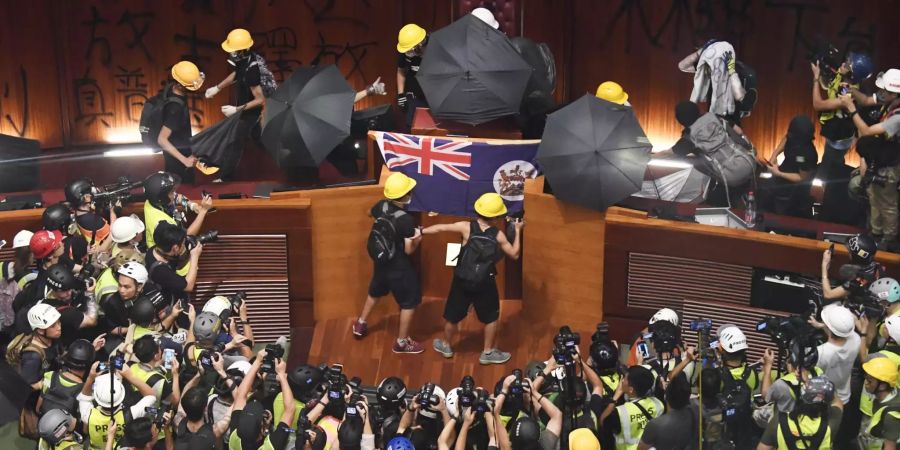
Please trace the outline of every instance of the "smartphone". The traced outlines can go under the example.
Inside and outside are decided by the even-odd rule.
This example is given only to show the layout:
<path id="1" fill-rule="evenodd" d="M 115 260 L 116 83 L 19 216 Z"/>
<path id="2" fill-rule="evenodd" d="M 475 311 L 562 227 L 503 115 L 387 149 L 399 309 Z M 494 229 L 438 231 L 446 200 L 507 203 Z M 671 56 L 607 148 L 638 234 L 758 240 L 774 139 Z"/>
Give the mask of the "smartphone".
<path id="1" fill-rule="evenodd" d="M 647 343 L 643 342 L 642 342 L 637 345 L 637 352 L 642 358 L 643 359 L 648 359 L 650 356 L 649 348 Z"/>
<path id="2" fill-rule="evenodd" d="M 163 352 L 163 362 L 165 370 L 172 370 L 172 361 L 174 360 L 175 354 L 174 349 L 167 348 Z"/>
<path id="3" fill-rule="evenodd" d="M 155 417 L 159 412 L 159 409 L 155 407 L 145 407 L 145 412 L 147 416 L 151 416 Z"/>
<path id="4" fill-rule="evenodd" d="M 189 310 L 189 299 L 187 298 L 183 298 L 181 301 L 182 304 L 181 305 L 184 312 L 185 313 L 187 313 Z"/>
<path id="5" fill-rule="evenodd" d="M 124 358 L 125 357 L 120 354 L 118 354 L 114 356 L 112 361 L 114 366 L 116 370 L 122 370 L 124 366 Z"/>
<path id="6" fill-rule="evenodd" d="M 107 371 L 107 367 L 108 367 L 106 363 L 101 362 L 100 364 L 99 362 L 97 369 L 97 373 L 102 373 L 106 371 Z"/>

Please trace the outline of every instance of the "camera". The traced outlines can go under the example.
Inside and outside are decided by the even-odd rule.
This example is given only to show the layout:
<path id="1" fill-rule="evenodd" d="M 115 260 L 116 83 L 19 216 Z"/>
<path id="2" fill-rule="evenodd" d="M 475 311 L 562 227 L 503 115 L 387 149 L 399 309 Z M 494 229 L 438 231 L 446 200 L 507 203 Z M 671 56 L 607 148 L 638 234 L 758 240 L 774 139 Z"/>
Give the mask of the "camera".
<path id="1" fill-rule="evenodd" d="M 188 235 L 185 239 L 185 244 L 188 251 L 192 250 L 194 248 L 199 244 L 205 244 L 218 241 L 218 230 L 211 230 L 204 233 L 194 236 Z"/>
<path id="2" fill-rule="evenodd" d="M 609 327 L 608 323 L 604 321 L 597 324 L 595 332 L 592 334 L 591 339 L 592 344 L 601 343 L 608 343 L 612 341 L 609 335 Z"/>
<path id="3" fill-rule="evenodd" d="M 558 364 L 567 366 L 575 363 L 576 346 L 580 344 L 580 334 L 574 333 L 568 325 L 560 327 L 558 334 L 554 338 L 554 348 L 552 352 L 555 360 Z"/>
<path id="4" fill-rule="evenodd" d="M 330 402 L 336 402 L 340 403 L 344 401 L 345 387 L 347 382 L 346 377 L 343 373 L 343 368 L 342 364 L 334 364 L 326 371 L 326 378 L 328 383 L 327 394 Z"/>
<path id="5" fill-rule="evenodd" d="M 650 339 L 654 346 L 654 350 L 658 353 L 672 353 L 679 343 L 679 330 L 677 326 L 667 321 L 657 321 L 649 326 L 649 330 L 652 334 Z"/>
<path id="6" fill-rule="evenodd" d="M 458 396 L 460 405 L 464 407 L 468 407 L 472 406 L 475 400 L 475 382 L 473 376 L 467 375 L 462 378 L 460 385 L 460 391 Z"/>
<path id="7" fill-rule="evenodd" d="M 418 402 L 421 407 L 425 409 L 435 406 L 439 403 L 438 397 L 434 394 L 435 384 L 431 383 L 427 383 L 420 389 L 418 397 Z"/>
<path id="8" fill-rule="evenodd" d="M 843 62 L 843 58 L 839 49 L 829 42 L 820 39 L 815 44 L 814 49 L 806 56 L 810 62 L 819 64 L 823 81 L 830 82 L 834 77 L 834 75 L 841 66 Z"/>
<path id="9" fill-rule="evenodd" d="M 217 360 L 218 357 L 214 354 L 212 350 L 202 350 L 200 354 L 198 359 L 201 365 L 205 368 L 211 368 L 214 360 Z"/>
<path id="10" fill-rule="evenodd" d="M 146 416 L 150 418 L 156 424 L 158 428 L 162 428 L 165 423 L 165 413 L 171 409 L 170 401 L 165 400 L 160 403 L 160 408 L 154 407 L 145 407 Z"/>
<path id="11" fill-rule="evenodd" d="M 266 354 L 260 369 L 261 372 L 271 374 L 275 374 L 276 360 L 284 357 L 284 348 L 279 345 L 273 344 L 267 344 L 265 348 Z"/>
<path id="12" fill-rule="evenodd" d="M 227 297 L 231 303 L 233 312 L 237 313 L 242 305 L 245 301 L 247 297 L 246 291 L 237 291 L 237 292 Z"/>
<path id="13" fill-rule="evenodd" d="M 487 392 L 479 388 L 475 393 L 473 401 L 472 407 L 476 414 L 477 415 L 482 415 L 490 411 L 492 406 L 492 402 L 489 398 Z"/>
<path id="14" fill-rule="evenodd" d="M 513 381 L 509 384 L 509 394 L 512 396 L 519 396 L 523 395 L 524 391 L 523 384 L 523 372 L 519 369 L 514 369 L 512 373 L 514 377 Z"/>
<path id="15" fill-rule="evenodd" d="M 107 211 L 114 208 L 117 203 L 125 204 L 138 199 L 130 191 L 142 187 L 142 181 L 133 182 L 126 176 L 117 178 L 117 182 L 95 188 L 95 192 L 92 193 L 92 198 L 96 209 L 103 211 Z"/>
<path id="16" fill-rule="evenodd" d="M 690 330 L 699 332 L 701 331 L 705 332 L 711 330 L 712 326 L 712 321 L 709 319 L 698 319 L 690 322 Z"/>
<path id="17" fill-rule="evenodd" d="M 801 316 L 796 315 L 792 315 L 787 317 L 766 316 L 757 323 L 756 330 L 767 335 L 779 346 L 786 348 L 788 344 L 793 338 L 806 331 L 807 323 Z"/>

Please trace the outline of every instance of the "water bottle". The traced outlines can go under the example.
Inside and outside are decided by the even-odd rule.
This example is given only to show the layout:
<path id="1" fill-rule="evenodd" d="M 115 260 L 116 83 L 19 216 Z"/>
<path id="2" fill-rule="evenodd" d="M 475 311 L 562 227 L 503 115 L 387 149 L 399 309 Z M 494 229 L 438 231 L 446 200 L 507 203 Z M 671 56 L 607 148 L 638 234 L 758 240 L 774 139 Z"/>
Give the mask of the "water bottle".
<path id="1" fill-rule="evenodd" d="M 748 228 L 755 228 L 756 224 L 757 217 L 756 208 L 756 203 L 755 196 L 753 191 L 749 191 L 747 196 L 746 203 L 744 220 Z"/>

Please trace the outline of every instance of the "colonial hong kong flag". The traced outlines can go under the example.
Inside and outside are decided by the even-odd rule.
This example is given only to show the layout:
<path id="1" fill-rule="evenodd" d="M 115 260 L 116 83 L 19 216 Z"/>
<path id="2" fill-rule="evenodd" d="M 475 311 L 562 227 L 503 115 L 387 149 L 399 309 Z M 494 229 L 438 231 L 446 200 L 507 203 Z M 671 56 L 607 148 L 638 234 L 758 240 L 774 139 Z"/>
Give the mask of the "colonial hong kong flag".
<path id="1" fill-rule="evenodd" d="M 521 210 L 524 197 L 524 183 L 526 178 L 533 178 L 538 174 L 533 161 L 540 141 L 497 140 L 485 142 L 474 141 L 463 138 L 420 136 L 386 132 L 375 132 L 376 140 L 388 169 L 392 171 L 404 173 L 418 181 L 412 199 L 411 210 L 475 217 L 474 202 L 481 195 L 487 192 L 497 192 L 504 198 L 511 213 Z"/>

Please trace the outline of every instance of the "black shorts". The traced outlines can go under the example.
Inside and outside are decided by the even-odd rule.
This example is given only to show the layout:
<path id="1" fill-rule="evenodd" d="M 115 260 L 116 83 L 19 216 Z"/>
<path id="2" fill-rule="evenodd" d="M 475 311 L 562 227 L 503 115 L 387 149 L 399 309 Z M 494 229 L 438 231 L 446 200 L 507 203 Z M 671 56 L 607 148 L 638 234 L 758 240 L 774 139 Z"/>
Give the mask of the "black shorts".
<path id="1" fill-rule="evenodd" d="M 369 285 L 368 295 L 375 298 L 382 297 L 389 293 L 393 294 L 395 300 L 401 309 L 413 309 L 421 303 L 422 298 L 421 289 L 418 277 L 416 273 L 411 267 L 403 269 L 393 269 L 379 268 L 377 265 L 374 270 L 372 278 Z"/>
<path id="2" fill-rule="evenodd" d="M 479 286 L 468 286 L 463 282 L 454 277 L 450 289 L 443 316 L 450 323 L 458 323 L 466 317 L 470 306 L 473 304 L 478 320 L 484 324 L 489 324 L 498 320 L 500 311 L 499 296 L 494 275 L 489 280 Z"/>

